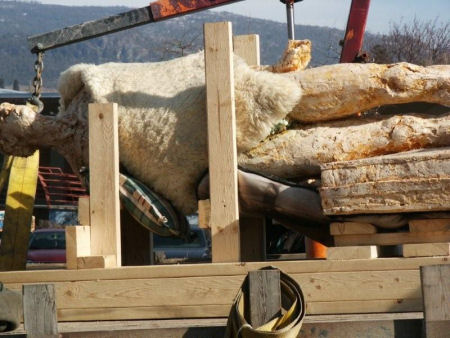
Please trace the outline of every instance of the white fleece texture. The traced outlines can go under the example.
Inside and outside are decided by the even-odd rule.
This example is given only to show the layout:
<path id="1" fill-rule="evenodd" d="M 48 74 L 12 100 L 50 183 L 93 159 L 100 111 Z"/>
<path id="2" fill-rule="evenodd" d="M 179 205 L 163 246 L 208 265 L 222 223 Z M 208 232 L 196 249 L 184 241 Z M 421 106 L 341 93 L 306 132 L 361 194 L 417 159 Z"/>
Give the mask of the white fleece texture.
<path id="1" fill-rule="evenodd" d="M 93 102 L 116 102 L 119 106 L 119 133 L 120 161 L 132 175 L 169 200 L 181 211 L 186 214 L 194 212 L 197 207 L 195 194 L 196 182 L 208 167 L 206 117 L 206 96 L 203 51 L 199 53 L 165 62 L 145 63 L 110 63 L 98 66 L 94 65 L 82 64 L 71 67 L 60 76 L 59 91 L 61 95 L 61 114 L 77 111 L 87 117 L 87 104 Z M 267 136 L 273 126 L 287 115 L 298 102 L 301 96 L 301 89 L 296 83 L 277 74 L 250 69 L 240 58 L 235 57 L 235 91 L 238 152 L 244 152 L 255 146 Z"/>

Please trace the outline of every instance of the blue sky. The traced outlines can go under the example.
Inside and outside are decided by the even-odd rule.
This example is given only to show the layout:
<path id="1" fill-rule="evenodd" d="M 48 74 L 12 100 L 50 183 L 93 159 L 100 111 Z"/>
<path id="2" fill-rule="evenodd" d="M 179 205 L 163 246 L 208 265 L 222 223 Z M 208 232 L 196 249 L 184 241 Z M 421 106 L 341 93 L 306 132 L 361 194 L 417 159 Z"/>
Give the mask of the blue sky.
<path id="1" fill-rule="evenodd" d="M 367 26 L 367 30 L 375 33 L 388 31 L 390 23 L 397 21 L 407 22 L 416 17 L 422 20 L 431 20 L 438 17 L 441 22 L 450 22 L 450 0 L 372 0 Z M 306 0 L 296 3 L 296 23 L 301 24 L 334 27 L 345 29 L 349 9 L 352 0 Z M 269 19 L 284 22 L 286 18 L 284 5 L 278 0 L 248 0 L 224 6 L 217 9 L 253 17 Z M 39 2 L 50 4 L 73 5 L 117 6 L 140 7 L 147 6 L 151 0 L 130 0 L 126 1 L 114 0 L 43 0 Z"/>

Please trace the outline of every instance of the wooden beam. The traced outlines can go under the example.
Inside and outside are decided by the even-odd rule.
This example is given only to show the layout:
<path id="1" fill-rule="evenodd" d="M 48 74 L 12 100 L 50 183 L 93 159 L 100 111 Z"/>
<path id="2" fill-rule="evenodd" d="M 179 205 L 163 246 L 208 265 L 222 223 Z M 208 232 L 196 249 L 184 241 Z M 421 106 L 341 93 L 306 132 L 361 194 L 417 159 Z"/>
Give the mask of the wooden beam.
<path id="1" fill-rule="evenodd" d="M 233 37 L 233 43 L 234 53 L 239 56 L 250 66 L 260 66 L 260 42 L 259 35 L 255 34 L 249 35 L 241 35 Z"/>
<path id="2" fill-rule="evenodd" d="M 43 270 L 29 271 L 0 272 L 0 281 L 7 284 L 65 282 L 87 280 L 124 280 L 166 278 L 182 278 L 212 276 L 219 278 L 223 276 L 244 276 L 250 271 L 260 269 L 267 266 L 267 262 L 249 262 L 251 263 L 187 264 L 172 266 L 153 266 L 116 268 L 104 270 L 83 270 L 79 271 L 61 270 L 41 271 Z M 314 261 L 272 261 L 271 265 L 289 274 L 310 273 L 358 272 L 363 271 L 418 270 L 420 266 L 442 264 L 449 264 L 448 257 L 424 257 L 422 258 L 381 258 L 374 260 L 368 260 L 330 261 L 326 260 Z"/>
<path id="3" fill-rule="evenodd" d="M 423 300 L 424 304 L 424 313 L 426 330 L 426 337 L 430 338 L 435 337 L 448 337 L 450 330 L 450 265 L 438 265 L 434 266 L 420 267 L 421 275 Z"/>
<path id="4" fill-rule="evenodd" d="M 419 233 L 409 232 L 387 233 L 382 233 L 362 235 L 346 235 L 334 236 L 335 246 L 375 245 L 394 245 L 403 244 L 426 243 L 432 243 L 448 241 L 450 242 L 450 231 L 437 231 L 435 232 L 425 232 Z"/>
<path id="5" fill-rule="evenodd" d="M 103 256 L 97 255 L 99 256 L 93 256 L 77 257 L 77 268 L 80 269 L 93 269 L 100 268 L 100 269 L 116 267 L 116 263 L 117 259 L 114 255 L 101 255 Z"/>
<path id="6" fill-rule="evenodd" d="M 121 265 L 120 213 L 119 190 L 119 176 L 118 111 L 117 104 L 89 104 L 89 125 L 90 189 L 90 211 L 91 233 L 91 254 L 97 256 L 114 255 L 116 258 L 116 267 Z"/>
<path id="7" fill-rule="evenodd" d="M 55 289 L 53 285 L 23 285 L 23 299 L 24 321 L 25 328 L 28 337 L 59 337 L 57 323 L 58 325 L 56 310 L 55 293 Z"/>
<path id="8" fill-rule="evenodd" d="M 329 247 L 327 251 L 327 259 L 332 260 L 336 260 L 359 259 L 372 259 L 378 257 L 378 250 L 377 246 L 359 246 L 337 247 Z"/>
<path id="9" fill-rule="evenodd" d="M 234 80 L 232 38 L 231 22 L 220 22 L 204 24 L 205 54 L 205 62 L 207 101 L 208 137 L 211 209 L 212 257 L 213 262 L 240 262 L 240 244 L 237 175 L 236 123 L 234 95 Z"/>
<path id="10" fill-rule="evenodd" d="M 450 231 L 450 219 L 422 219 L 418 220 L 411 220 L 407 223 L 409 223 L 409 228 L 411 232 L 421 232 L 444 231 Z"/>
<path id="11" fill-rule="evenodd" d="M 248 275 L 248 283 L 249 311 L 250 325 L 255 328 L 259 327 L 281 315 L 281 300 L 280 277 L 280 270 L 259 270 L 257 271 L 250 271 Z"/>
<path id="12" fill-rule="evenodd" d="M 424 244 L 403 244 L 403 257 L 419 257 L 442 256 L 450 256 L 450 243 L 428 243 Z"/>
<path id="13" fill-rule="evenodd" d="M 65 230 L 66 238 L 66 265 L 67 269 L 77 269 L 78 267 L 77 258 L 83 256 L 89 256 L 91 253 L 91 240 L 90 236 L 91 226 L 66 226 Z"/>
<path id="14" fill-rule="evenodd" d="M 78 221 L 80 225 L 90 225 L 90 207 L 89 196 L 82 196 L 84 197 L 79 197 L 78 202 Z"/>
<path id="15" fill-rule="evenodd" d="M 348 222 L 335 222 L 330 224 L 330 235 L 339 235 L 362 234 L 373 234 L 377 233 L 377 228 L 373 225 L 368 223 Z"/>
<path id="16" fill-rule="evenodd" d="M 198 223 L 200 228 L 206 229 L 210 229 L 211 225 L 210 226 L 211 206 L 210 201 L 211 200 L 208 199 L 204 200 L 199 200 L 198 203 Z"/>
<path id="17" fill-rule="evenodd" d="M 266 258 L 266 221 L 264 217 L 244 217 L 240 216 L 240 232 L 241 260 L 246 262 L 253 261 L 264 261 Z M 250 66 L 260 66 L 260 48 L 259 35 L 253 34 L 251 35 L 241 35 L 233 37 L 233 43 L 234 53 L 242 58 Z"/>

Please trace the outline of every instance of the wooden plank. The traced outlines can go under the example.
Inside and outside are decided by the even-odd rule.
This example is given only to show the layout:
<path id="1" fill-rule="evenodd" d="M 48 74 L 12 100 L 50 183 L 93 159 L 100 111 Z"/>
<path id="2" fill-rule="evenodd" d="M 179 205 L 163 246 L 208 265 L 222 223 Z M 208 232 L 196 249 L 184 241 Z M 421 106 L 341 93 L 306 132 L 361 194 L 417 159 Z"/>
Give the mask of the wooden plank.
<path id="1" fill-rule="evenodd" d="M 378 246 L 349 246 L 347 247 L 328 247 L 327 258 L 329 260 L 336 260 L 357 259 L 372 259 L 378 257 Z"/>
<path id="2" fill-rule="evenodd" d="M 330 224 L 330 235 L 339 235 L 362 234 L 373 234 L 377 233 L 377 228 L 373 225 L 368 223 L 348 222 L 334 222 Z"/>
<path id="3" fill-rule="evenodd" d="M 407 223 L 409 223 L 409 230 L 412 232 L 419 232 L 442 231 L 450 231 L 450 219 L 422 219 L 418 220 L 411 220 Z"/>
<path id="4" fill-rule="evenodd" d="M 252 66 L 256 66 L 260 65 L 260 42 L 259 35 L 255 34 L 249 35 L 241 35 L 233 37 L 233 43 L 234 53 L 242 58 L 248 65 Z"/>
<path id="5" fill-rule="evenodd" d="M 89 196 L 82 196 L 84 197 L 79 197 L 78 202 L 78 221 L 80 225 L 90 225 L 90 213 Z"/>
<path id="6" fill-rule="evenodd" d="M 393 245 L 404 244 L 427 243 L 433 243 L 446 241 L 450 241 L 450 231 L 437 231 L 435 232 L 425 232 L 419 233 L 409 232 L 387 233 L 380 233 L 368 235 L 348 235 L 334 236 L 335 246 L 375 245 Z"/>
<path id="7" fill-rule="evenodd" d="M 212 262 L 240 262 L 240 246 L 237 174 L 236 125 L 234 94 L 233 52 L 232 45 L 232 30 L 230 22 L 220 22 L 204 24 L 205 54 L 205 63 L 207 98 L 208 137 L 211 213 L 212 253 Z"/>
<path id="8" fill-rule="evenodd" d="M 450 243 L 429 243 L 425 244 L 403 244 L 403 257 L 418 257 L 441 256 L 450 256 Z"/>
<path id="9" fill-rule="evenodd" d="M 265 259 L 266 237 L 265 218 L 261 217 L 244 217 L 240 216 L 241 260 L 246 262 L 253 261 L 264 261 Z M 259 35 L 253 34 L 251 35 L 241 35 L 233 37 L 233 43 L 234 53 L 242 58 L 250 66 L 260 66 L 260 48 Z"/>
<path id="10" fill-rule="evenodd" d="M 91 253 L 96 256 L 113 255 L 116 257 L 116 265 L 121 266 L 120 210 L 119 193 L 119 176 L 118 113 L 117 104 L 89 104 L 89 131 L 90 183 L 90 210 L 91 232 Z"/>
<path id="11" fill-rule="evenodd" d="M 199 200 L 198 203 L 198 223 L 200 228 L 206 229 L 210 229 L 211 204 L 209 199 L 205 200 Z"/>
<path id="12" fill-rule="evenodd" d="M 450 176 L 447 175 L 440 178 L 423 178 L 419 179 L 411 178 L 407 178 L 399 180 L 359 183 L 330 188 L 324 187 L 320 189 L 323 209 L 326 215 L 334 215 L 378 213 L 417 212 L 446 211 L 450 209 Z"/>
<path id="13" fill-rule="evenodd" d="M 28 337 L 58 337 L 58 333 L 55 297 L 55 289 L 53 285 L 24 285 L 23 290 L 24 325 Z"/>
<path id="14" fill-rule="evenodd" d="M 89 226 L 65 226 L 66 244 L 66 265 L 67 269 L 78 269 L 77 257 L 85 256 L 89 256 L 91 252 L 90 233 L 91 227 Z"/>
<path id="15" fill-rule="evenodd" d="M 259 269 L 267 266 L 268 262 L 253 262 L 249 263 L 186 264 L 174 266 L 153 266 L 116 268 L 103 270 L 99 269 L 74 271 L 64 270 L 13 272 L 0 272 L 0 279 L 6 284 L 59 282 L 75 281 L 108 280 L 148 279 L 215 276 L 219 278 L 223 276 L 244 276 L 250 271 Z M 312 273 L 357 272 L 361 271 L 418 270 L 420 266 L 442 264 L 450 264 L 448 257 L 425 257 L 423 258 L 381 258 L 374 260 L 368 260 L 330 261 L 326 260 L 314 261 L 271 261 L 271 265 L 289 274 Z"/>
<path id="16" fill-rule="evenodd" d="M 97 308 L 75 309 L 58 309 L 58 321 L 113 320 L 159 319 L 182 318 L 210 318 L 227 317 L 229 314 L 231 303 L 222 305 L 178 305 L 147 307 Z M 310 302 L 306 303 L 308 315 L 322 314 L 387 313 L 422 311 L 422 298 L 400 299 L 377 300 L 318 302 Z"/>
<path id="17" fill-rule="evenodd" d="M 424 308 L 424 312 L 426 331 L 426 337 L 446 337 L 450 332 L 450 265 L 437 265 L 433 266 L 420 267 L 422 285 L 422 289 Z"/>
<path id="18" fill-rule="evenodd" d="M 259 270 L 257 271 L 250 271 L 248 275 L 249 311 L 250 324 L 255 328 L 257 328 L 277 317 L 281 315 L 281 300 L 280 277 L 280 270 Z"/>
<path id="19" fill-rule="evenodd" d="M 116 266 L 117 258 L 113 255 L 106 255 L 98 256 L 100 255 L 96 256 L 93 256 L 77 257 L 77 268 L 80 269 L 93 269 L 98 268 L 102 269 L 107 268 L 111 268 Z"/>
<path id="20" fill-rule="evenodd" d="M 117 280 L 72 281 L 55 283 L 57 299 L 58 309 L 70 308 L 109 307 L 167 306 L 178 305 L 210 305 L 231 304 L 245 277 L 246 276 L 221 276 L 174 278 L 152 278 Z M 414 270 L 382 271 L 336 272 L 290 274 L 301 285 L 307 302 L 369 300 L 416 298 L 421 298 L 419 269 Z M 9 284 L 5 286 L 14 290 L 21 289 L 21 284 Z"/>

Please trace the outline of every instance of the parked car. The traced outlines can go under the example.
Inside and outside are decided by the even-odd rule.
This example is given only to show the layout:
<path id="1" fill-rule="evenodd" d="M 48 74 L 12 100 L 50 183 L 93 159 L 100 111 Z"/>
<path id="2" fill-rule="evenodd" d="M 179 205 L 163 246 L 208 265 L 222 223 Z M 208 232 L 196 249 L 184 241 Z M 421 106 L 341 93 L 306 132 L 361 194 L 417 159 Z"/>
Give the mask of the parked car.
<path id="1" fill-rule="evenodd" d="M 31 233 L 27 259 L 31 263 L 66 263 L 66 252 L 65 229 L 39 229 Z"/>
<path id="2" fill-rule="evenodd" d="M 193 228 L 190 233 L 190 239 L 186 241 L 180 238 L 162 237 L 154 234 L 154 250 L 156 263 L 196 262 L 211 261 L 210 241 L 208 240 L 206 231 L 199 228 Z"/>

